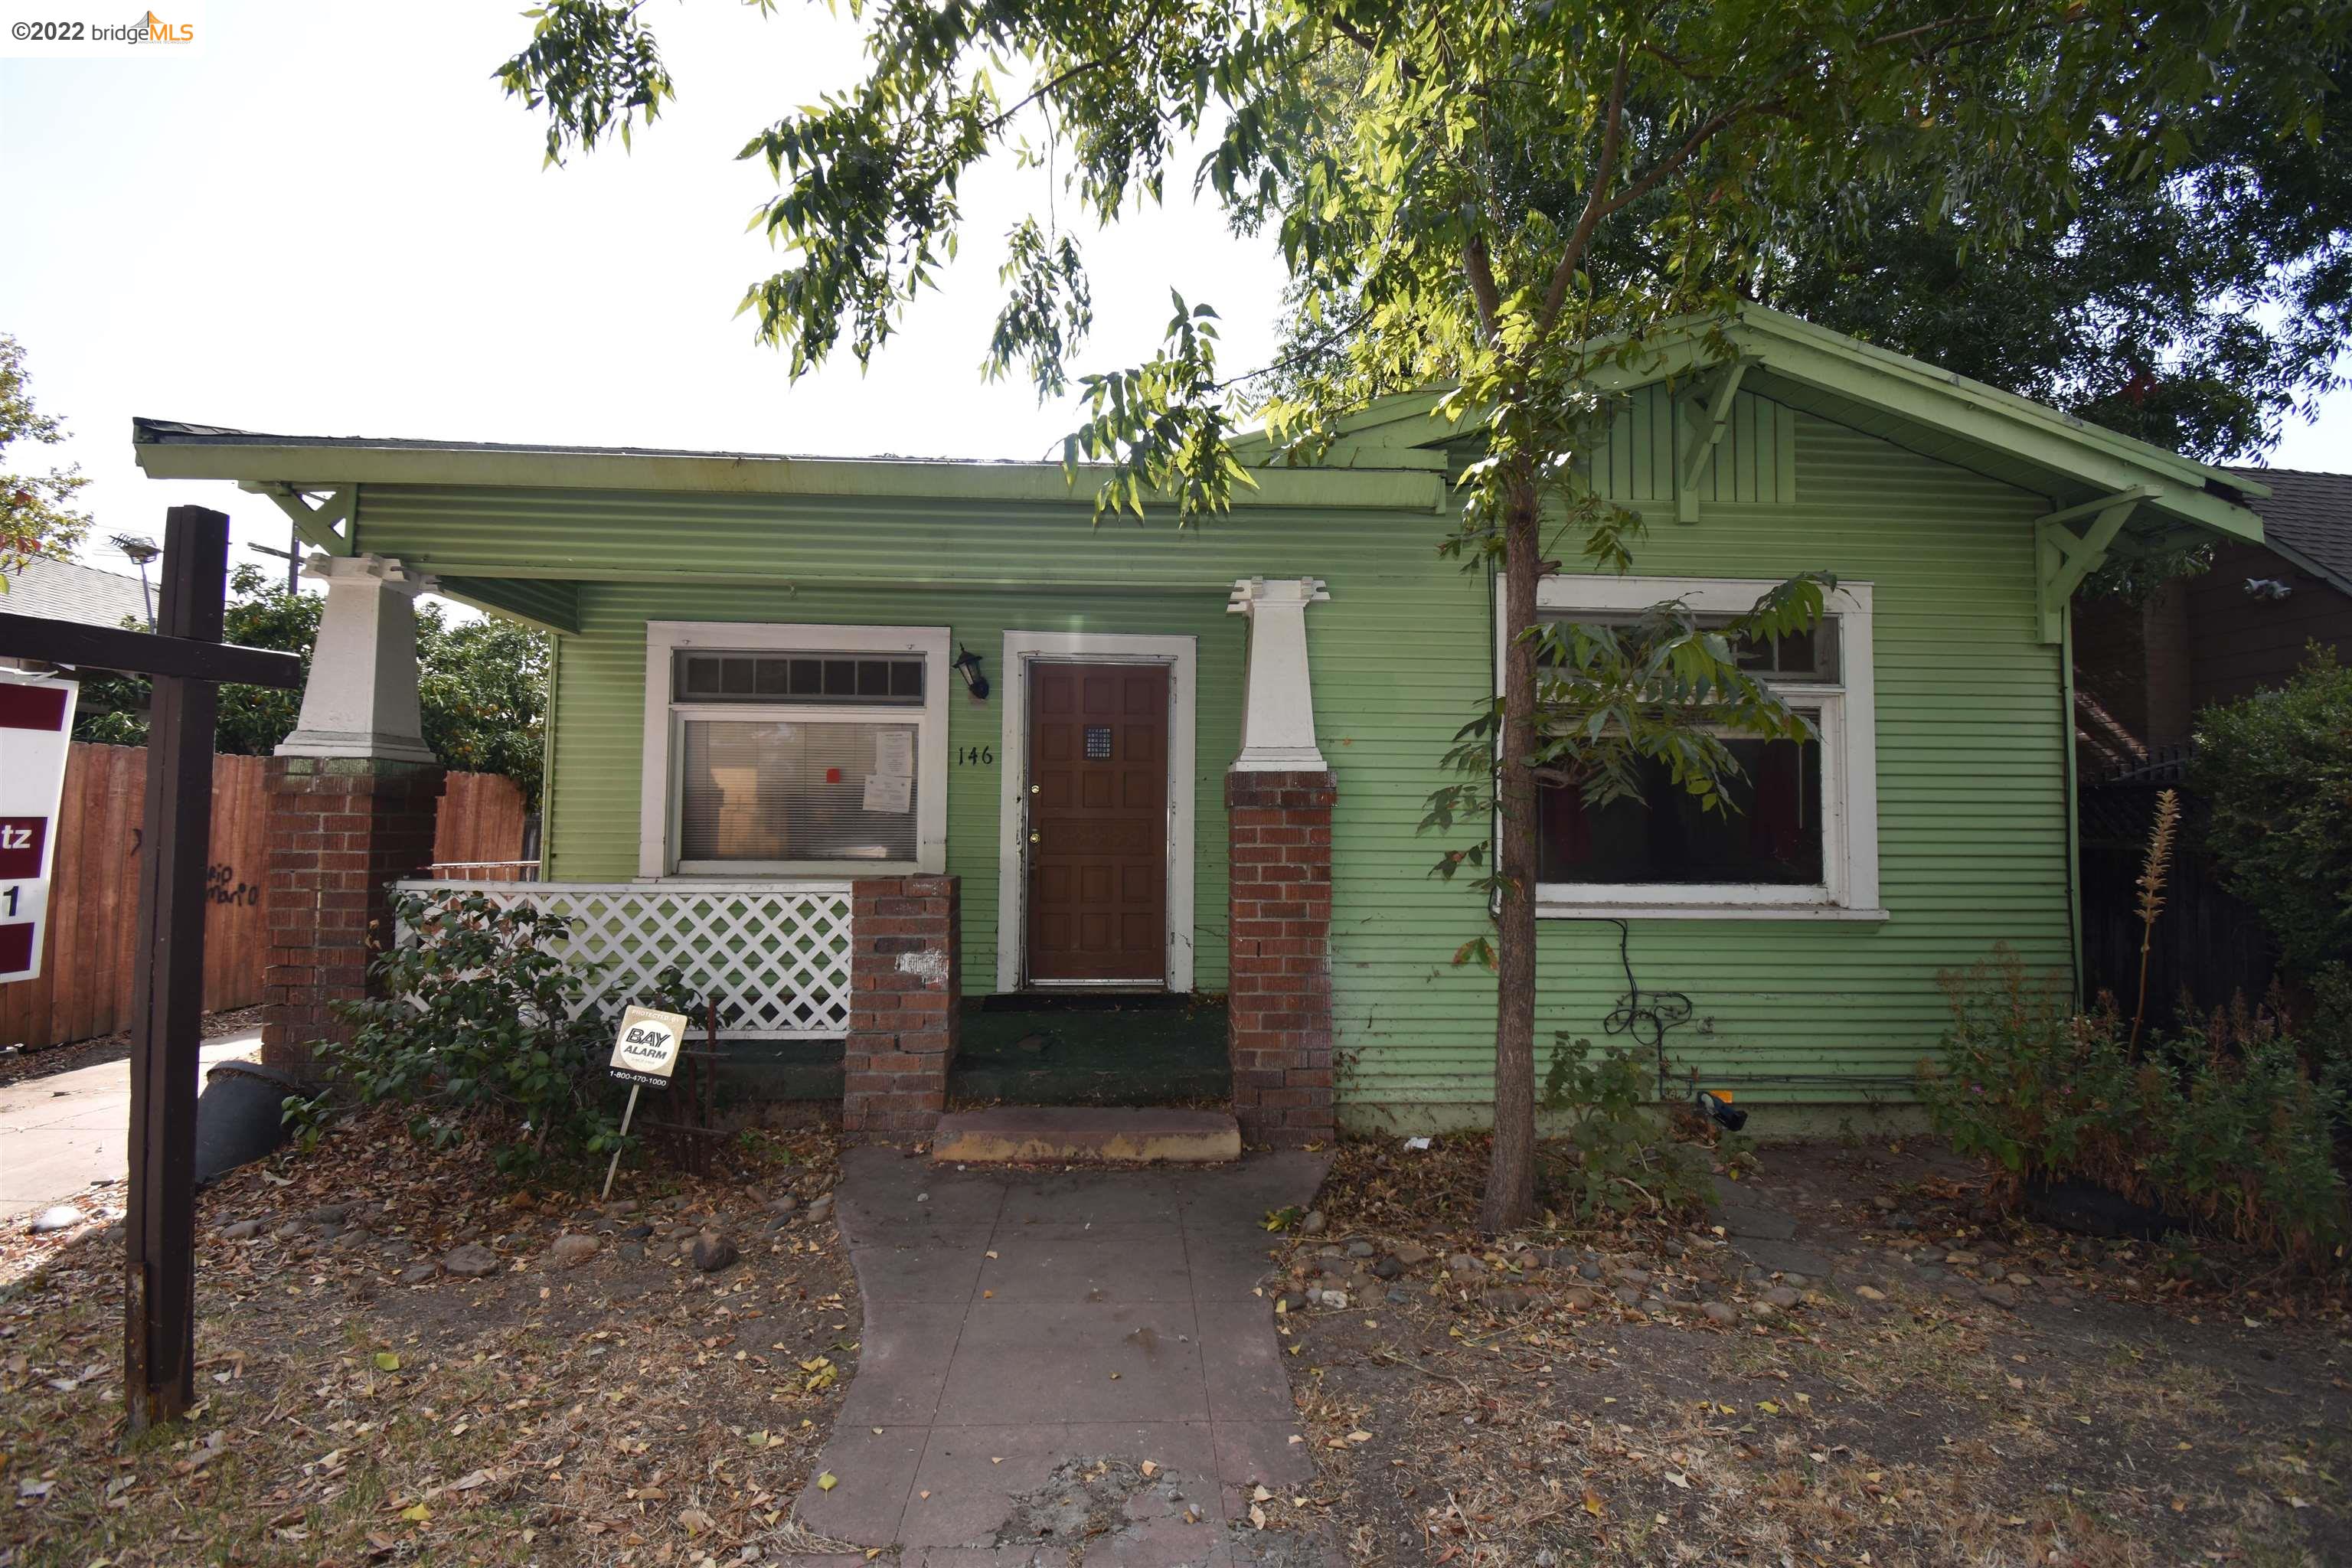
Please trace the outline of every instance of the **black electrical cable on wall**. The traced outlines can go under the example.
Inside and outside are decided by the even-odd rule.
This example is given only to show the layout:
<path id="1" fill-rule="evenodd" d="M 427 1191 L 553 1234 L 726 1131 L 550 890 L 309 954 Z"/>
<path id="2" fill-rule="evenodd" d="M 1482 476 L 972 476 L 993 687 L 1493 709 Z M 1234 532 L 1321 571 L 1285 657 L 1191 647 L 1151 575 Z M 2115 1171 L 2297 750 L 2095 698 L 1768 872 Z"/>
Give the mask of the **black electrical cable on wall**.
<path id="1" fill-rule="evenodd" d="M 1602 1027 L 1606 1035 L 1630 1037 L 1637 1045 L 1654 1052 L 1659 1097 L 1662 1102 L 1670 1095 L 1665 1045 L 1667 1033 L 1689 1024 L 1696 1009 L 1692 998 L 1682 990 L 1645 990 L 1639 983 L 1630 961 L 1630 921 L 1617 917 L 1575 917 L 1586 921 L 1605 921 L 1618 929 L 1620 962 L 1627 987 L 1614 1009 L 1604 1017 Z M 1852 1088 L 1910 1086 L 1913 1075 L 1851 1073 L 1712 1073 L 1711 1080 L 1741 1084 Z"/>
<path id="2" fill-rule="evenodd" d="M 1689 1023 L 1696 1006 L 1688 994 L 1680 991 L 1645 991 L 1639 983 L 1630 962 L 1630 921 L 1613 917 L 1582 917 L 1605 920 L 1618 929 L 1619 955 L 1627 987 L 1613 1010 L 1603 1018 L 1602 1028 L 1607 1036 L 1629 1036 L 1637 1045 L 1654 1052 L 1660 1100 L 1666 1099 L 1668 1077 L 1664 1042 L 1667 1033 Z"/>

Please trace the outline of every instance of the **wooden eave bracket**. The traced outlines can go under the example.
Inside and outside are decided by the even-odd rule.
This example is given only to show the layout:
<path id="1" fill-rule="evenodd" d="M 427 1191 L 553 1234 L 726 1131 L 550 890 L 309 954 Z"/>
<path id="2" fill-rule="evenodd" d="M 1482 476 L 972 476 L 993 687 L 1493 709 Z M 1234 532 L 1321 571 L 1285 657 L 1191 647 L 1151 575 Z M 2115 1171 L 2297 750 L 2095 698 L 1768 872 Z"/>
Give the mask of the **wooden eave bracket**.
<path id="1" fill-rule="evenodd" d="M 238 488 L 270 499 L 290 518 L 301 541 L 331 555 L 349 556 L 354 552 L 356 485 L 345 484 L 325 492 L 323 500 L 312 504 L 306 490 L 287 483 L 246 481 Z"/>
<path id="2" fill-rule="evenodd" d="M 2067 605 L 2084 579 L 2103 562 L 2137 505 L 2158 493 L 2153 486 L 2137 486 L 2044 515 L 2035 521 L 2038 629 L 2041 642 L 2051 645 L 2063 643 Z"/>
<path id="3" fill-rule="evenodd" d="M 1675 505 L 1677 521 L 1694 524 L 1698 519 L 1698 481 L 1706 475 L 1727 428 L 1736 395 L 1751 361 L 1744 356 L 1731 361 L 1677 397 L 1677 409 L 1686 428 L 1678 469 Z"/>

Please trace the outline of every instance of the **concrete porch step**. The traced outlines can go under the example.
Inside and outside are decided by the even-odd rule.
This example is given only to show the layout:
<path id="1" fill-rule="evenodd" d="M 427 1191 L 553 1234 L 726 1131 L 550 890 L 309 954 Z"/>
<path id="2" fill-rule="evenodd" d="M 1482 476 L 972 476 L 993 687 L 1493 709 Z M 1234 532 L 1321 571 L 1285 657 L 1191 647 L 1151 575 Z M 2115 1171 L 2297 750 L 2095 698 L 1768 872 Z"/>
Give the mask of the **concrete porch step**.
<path id="1" fill-rule="evenodd" d="M 942 1115 L 938 1125 L 932 1151 L 935 1161 L 954 1163 L 1110 1162 L 1221 1163 L 1239 1158 L 1241 1143 L 1235 1118 L 1223 1112 L 1150 1108 L 1008 1106 Z"/>

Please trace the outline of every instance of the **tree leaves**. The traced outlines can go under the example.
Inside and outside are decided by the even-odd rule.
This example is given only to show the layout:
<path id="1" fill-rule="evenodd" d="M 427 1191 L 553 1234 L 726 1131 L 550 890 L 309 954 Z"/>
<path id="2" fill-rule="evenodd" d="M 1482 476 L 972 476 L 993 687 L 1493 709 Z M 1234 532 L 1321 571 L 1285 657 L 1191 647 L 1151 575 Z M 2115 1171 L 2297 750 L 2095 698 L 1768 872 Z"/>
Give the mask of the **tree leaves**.
<path id="1" fill-rule="evenodd" d="M 91 519 L 73 504 L 73 498 L 89 481 L 74 464 L 39 475 L 20 475 L 0 469 L 0 593 L 6 591 L 6 575 L 33 556 L 65 558 L 87 531 Z M 5 463 L 9 447 L 20 441 L 53 446 L 66 439 L 61 420 L 38 412 L 32 399 L 21 346 L 14 337 L 0 332 L 0 463 Z"/>

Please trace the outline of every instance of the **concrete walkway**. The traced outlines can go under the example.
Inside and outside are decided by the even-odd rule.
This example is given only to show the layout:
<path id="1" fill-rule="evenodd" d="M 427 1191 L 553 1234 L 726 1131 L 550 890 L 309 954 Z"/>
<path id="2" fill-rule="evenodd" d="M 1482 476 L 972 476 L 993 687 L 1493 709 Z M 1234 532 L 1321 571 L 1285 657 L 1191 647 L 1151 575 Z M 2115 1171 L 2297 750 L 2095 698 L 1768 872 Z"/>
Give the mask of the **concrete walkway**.
<path id="1" fill-rule="evenodd" d="M 127 1178 L 131 1065 L 125 1059 L 0 1087 L 0 1224 L 11 1223 L 55 1204 L 71 1201 L 96 1183 Z M 202 1071 L 223 1060 L 257 1058 L 261 1034 L 256 1029 L 205 1042 L 201 1048 Z"/>
<path id="2" fill-rule="evenodd" d="M 835 1484 L 803 1489 L 798 1517 L 814 1532 L 866 1547 L 902 1546 L 902 1568 L 978 1568 L 979 1564 L 1118 1563 L 1151 1568 L 1318 1562 L 1311 1542 L 1256 1538 L 1244 1521 L 1254 1486 L 1290 1487 L 1314 1473 L 1294 1411 L 1270 1305 L 1254 1288 L 1272 1268 L 1265 1214 L 1313 1197 L 1328 1157 L 1294 1153 L 1253 1156 L 1231 1167 L 1049 1173 L 945 1167 L 886 1148 L 865 1148 L 847 1155 L 836 1208 L 863 1294 L 865 1326 L 858 1369 L 817 1470 Z"/>

